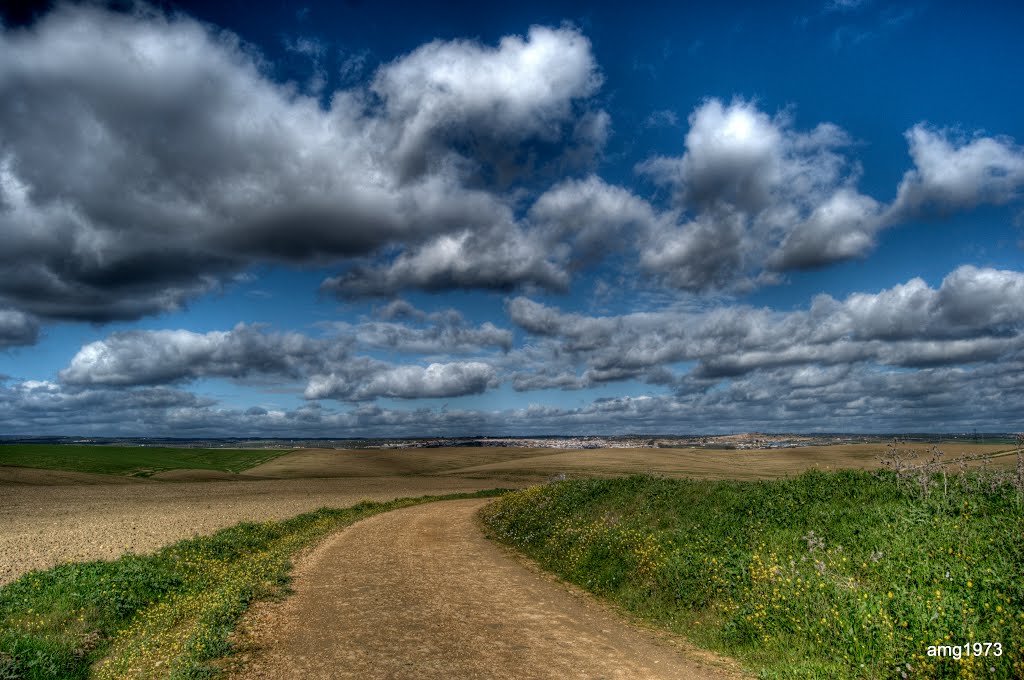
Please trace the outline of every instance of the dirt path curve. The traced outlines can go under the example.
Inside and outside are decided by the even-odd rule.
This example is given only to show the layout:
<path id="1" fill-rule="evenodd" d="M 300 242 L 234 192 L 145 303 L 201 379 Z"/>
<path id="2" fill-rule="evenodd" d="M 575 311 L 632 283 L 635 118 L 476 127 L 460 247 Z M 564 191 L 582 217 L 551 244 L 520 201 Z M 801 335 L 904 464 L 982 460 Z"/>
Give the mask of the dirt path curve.
<path id="1" fill-rule="evenodd" d="M 231 677 L 249 679 L 334 678 L 619 678 L 639 679 L 739 677 L 709 656 L 684 650 L 652 633 L 635 627 L 592 599 L 527 566 L 484 537 L 474 514 L 486 501 L 472 500 L 433 503 L 376 515 L 326 540 L 296 567 L 293 595 L 282 602 L 259 605 L 242 625 L 245 666 Z"/>

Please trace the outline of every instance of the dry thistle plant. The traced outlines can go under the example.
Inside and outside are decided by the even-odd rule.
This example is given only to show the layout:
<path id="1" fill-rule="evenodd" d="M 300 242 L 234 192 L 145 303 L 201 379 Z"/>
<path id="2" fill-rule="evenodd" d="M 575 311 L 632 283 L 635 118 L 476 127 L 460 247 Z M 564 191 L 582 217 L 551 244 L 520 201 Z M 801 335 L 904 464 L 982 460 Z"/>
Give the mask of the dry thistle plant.
<path id="1" fill-rule="evenodd" d="M 1016 467 L 1016 473 L 1014 483 L 1015 488 L 1019 493 L 1024 494 L 1024 453 L 1022 453 L 1022 446 L 1024 446 L 1024 433 L 1018 433 L 1015 435 L 1017 460 Z"/>
<path id="2" fill-rule="evenodd" d="M 975 456 L 962 455 L 947 461 L 944 452 L 933 444 L 923 459 L 920 451 L 907 447 L 905 441 L 895 439 L 887 445 L 886 452 L 877 458 L 882 465 L 895 473 L 898 480 L 909 488 L 915 488 L 923 499 L 929 497 L 933 486 L 941 476 L 944 499 L 948 497 L 947 465 L 956 464 L 958 473 L 957 478 L 965 491 L 993 491 L 1006 484 L 1011 484 L 1019 493 L 1024 494 L 1024 433 L 1017 433 L 1015 437 L 1017 457 L 1016 473 L 1012 474 L 991 467 L 991 456 L 987 454 Z M 970 476 L 963 474 L 968 470 L 970 463 L 978 463 L 976 474 Z"/>

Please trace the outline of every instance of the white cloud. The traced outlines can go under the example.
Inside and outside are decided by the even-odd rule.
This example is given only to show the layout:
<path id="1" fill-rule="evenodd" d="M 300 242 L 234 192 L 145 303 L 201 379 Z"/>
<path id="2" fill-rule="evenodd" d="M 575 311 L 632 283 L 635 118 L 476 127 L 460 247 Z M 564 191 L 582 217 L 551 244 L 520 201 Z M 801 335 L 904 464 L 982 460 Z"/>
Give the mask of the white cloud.
<path id="1" fill-rule="evenodd" d="M 590 261 L 610 253 L 633 248 L 636 242 L 646 240 L 661 219 L 648 202 L 621 187 L 610 185 L 593 174 L 583 179 L 563 181 L 542 194 L 529 209 L 529 220 L 539 232 L 538 239 L 546 241 L 551 248 L 565 241 L 571 243 L 574 256 L 584 261 Z"/>
<path id="2" fill-rule="evenodd" d="M 523 286 L 565 291 L 570 277 L 559 261 L 558 254 L 546 250 L 543 243 L 511 224 L 507 228 L 483 232 L 466 231 L 440 236 L 417 248 L 404 251 L 388 264 L 355 267 L 344 274 L 326 279 L 320 289 L 342 297 L 391 296 L 405 289 L 416 288 L 432 291 L 465 288 L 508 290 Z"/>
<path id="3" fill-rule="evenodd" d="M 690 128 L 685 138 L 686 152 L 680 162 L 679 170 L 685 204 L 701 206 L 723 202 L 747 212 L 758 212 L 769 205 L 774 189 L 783 178 L 783 132 L 778 124 L 751 104 L 739 101 L 727 106 L 717 99 L 710 99 L 695 110 L 689 119 Z"/>
<path id="4" fill-rule="evenodd" d="M 572 117 L 572 100 L 591 96 L 602 83 L 587 39 L 572 28 L 553 29 L 534 25 L 526 37 L 506 36 L 495 49 L 468 41 L 434 41 L 381 68 L 374 79 L 372 88 L 385 102 L 388 118 L 399 125 L 396 153 L 406 168 L 420 168 L 425 162 L 427 152 L 438 140 L 473 133 L 484 133 L 500 139 L 521 139 L 531 137 L 554 140 L 561 135 L 561 123 Z"/>
<path id="5" fill-rule="evenodd" d="M 484 360 L 496 350 L 507 352 L 512 346 L 512 333 L 487 322 L 472 328 L 456 310 L 426 314 L 410 306 L 391 305 L 382 313 L 407 322 L 368 320 L 357 324 L 329 323 L 330 337 L 313 338 L 297 333 L 273 333 L 259 327 L 240 324 L 229 331 L 213 331 L 201 334 L 183 330 L 132 331 L 114 333 L 104 339 L 84 345 L 59 374 L 63 389 L 126 387 L 172 384 L 213 377 L 253 382 L 270 378 L 297 386 L 304 380 L 306 398 L 364 401 L 382 397 L 409 398 L 472 395 L 498 384 L 498 371 Z M 353 353 L 356 349 L 381 350 L 428 355 L 476 354 L 487 355 L 472 361 L 431 362 L 428 366 L 393 364 Z"/>
<path id="6" fill-rule="evenodd" d="M 204 377 L 223 377 L 241 379 L 263 376 L 298 379 L 305 374 L 342 360 L 346 356 L 349 342 L 316 340 L 297 333 L 266 333 L 256 327 L 240 324 L 229 331 L 214 331 L 202 334 L 184 330 L 132 331 L 111 334 L 105 339 L 87 344 L 80 349 L 60 375 L 62 382 L 73 385 L 100 385 L 119 386 L 164 384 Z"/>
<path id="7" fill-rule="evenodd" d="M 875 235 L 882 225 L 880 220 L 881 206 L 872 198 L 847 188 L 840 188 L 822 203 L 816 206 L 808 217 L 796 225 L 784 238 L 778 248 L 768 259 L 768 265 L 777 270 L 787 270 L 813 267 L 863 256 L 875 247 Z"/>
<path id="8" fill-rule="evenodd" d="M 1024 273 L 963 266 L 950 273 L 936 289 L 917 278 L 877 293 L 855 293 L 840 301 L 824 294 L 816 297 L 807 311 L 783 312 L 739 306 L 693 311 L 661 311 L 599 317 L 564 312 L 522 297 L 510 299 L 506 306 L 511 321 L 541 339 L 530 352 L 512 350 L 508 368 L 514 385 L 526 390 L 545 386 L 576 388 L 614 380 L 641 379 L 664 385 L 667 370 L 679 384 L 694 379 L 714 381 L 777 368 L 797 370 L 854 364 L 912 367 L 988 362 L 1014 356 L 1024 348 L 1024 309 L 1018 304 L 1024 291 Z M 679 373 L 674 364 L 696 362 L 687 372 Z"/>
<path id="9" fill-rule="evenodd" d="M 854 188 L 860 169 L 838 151 L 851 143 L 847 134 L 833 124 L 823 123 L 806 132 L 796 131 L 787 115 L 768 116 L 749 101 L 737 100 L 728 105 L 717 99 L 708 99 L 691 113 L 683 157 L 655 157 L 638 166 L 637 171 L 674 189 L 678 208 L 692 217 L 679 224 L 664 223 L 661 232 L 654 234 L 641 253 L 641 264 L 669 286 L 696 291 L 748 286 L 763 279 L 765 267 L 776 270 L 816 267 L 866 254 L 875 244 L 875 235 L 883 226 L 878 203 Z"/>
<path id="10" fill-rule="evenodd" d="M 922 211 L 933 210 L 945 211 L 970 208 L 983 204 L 1003 204 L 1019 198 L 1021 189 L 1024 185 L 1024 151 L 1010 139 L 987 137 L 976 135 L 970 140 L 958 139 L 948 130 L 937 130 L 919 123 L 905 133 L 915 168 L 905 174 L 899 186 L 896 200 L 891 210 L 892 219 L 907 219 Z"/>
<path id="11" fill-rule="evenodd" d="M 746 268 L 745 253 L 750 247 L 743 214 L 720 207 L 712 213 L 702 213 L 692 222 L 654 232 L 641 252 L 640 263 L 643 268 L 660 276 L 661 281 L 669 286 L 685 290 L 697 291 L 712 288 L 728 288 L 742 280 Z"/>
<path id="12" fill-rule="evenodd" d="M 325 375 L 316 375 L 311 378 L 305 392 L 306 399 L 335 399 L 347 401 L 361 401 L 381 397 L 407 399 L 456 397 L 484 392 L 495 381 L 495 370 L 488 364 L 477 361 L 433 363 L 425 367 L 409 365 L 399 366 L 374 366 L 368 376 L 363 370 L 354 375 L 342 372 Z"/>
<path id="13" fill-rule="evenodd" d="M 642 432 L 704 433 L 761 430 L 895 432 L 912 430 L 924 423 L 942 423 L 951 430 L 1006 430 L 1019 420 L 1019 405 L 1024 395 L 1024 359 L 1019 354 L 1000 363 L 932 367 L 899 372 L 864 364 L 836 367 L 771 368 L 728 379 L 709 391 L 695 380 L 680 386 L 676 394 L 597 399 L 573 408 L 536 404 L 521 408 L 487 411 L 452 408 L 391 409 L 364 403 L 346 410 L 333 410 L 315 402 L 293 409 L 268 408 L 230 409 L 181 391 L 162 388 L 114 389 L 70 389 L 44 382 L 0 385 L 0 427 L 10 434 L 72 434 L 170 436 L 336 436 L 391 437 L 437 435 L 520 434 L 620 434 Z"/>

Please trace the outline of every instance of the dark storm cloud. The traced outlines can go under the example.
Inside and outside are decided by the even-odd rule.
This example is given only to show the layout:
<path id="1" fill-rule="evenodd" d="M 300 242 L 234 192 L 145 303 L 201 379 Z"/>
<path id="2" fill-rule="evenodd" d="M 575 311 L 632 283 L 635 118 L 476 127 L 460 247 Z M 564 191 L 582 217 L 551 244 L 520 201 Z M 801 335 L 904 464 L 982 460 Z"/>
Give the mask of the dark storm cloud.
<path id="1" fill-rule="evenodd" d="M 171 17 L 143 6 L 123 15 L 88 5 L 61 6 L 29 27 L 0 31 L 0 220 L 6 244 L 0 256 L 0 301 L 43 317 L 102 321 L 133 318 L 177 308 L 258 260 L 321 264 L 373 253 L 387 244 L 408 249 L 377 287 L 515 287 L 524 281 L 543 286 L 564 286 L 564 275 L 538 254 L 526 268 L 517 268 L 528 238 L 502 236 L 513 223 L 507 199 L 480 179 L 512 173 L 517 160 L 493 155 L 496 149 L 543 144 L 555 165 L 587 145 L 600 147 L 607 132 L 607 115 L 583 105 L 601 82 L 587 39 L 574 29 L 533 27 L 525 37 L 506 37 L 494 48 L 467 41 L 435 41 L 380 67 L 367 85 L 332 93 L 329 106 L 270 80 L 268 64 L 238 38 L 179 15 Z M 465 245 L 504 247 L 505 261 L 494 255 L 487 263 L 502 272 L 488 278 L 430 258 L 449 233 Z"/>
<path id="2" fill-rule="evenodd" d="M 19 311 L 0 309 L 0 350 L 9 347 L 35 344 L 39 334 L 39 325 L 35 319 Z"/>

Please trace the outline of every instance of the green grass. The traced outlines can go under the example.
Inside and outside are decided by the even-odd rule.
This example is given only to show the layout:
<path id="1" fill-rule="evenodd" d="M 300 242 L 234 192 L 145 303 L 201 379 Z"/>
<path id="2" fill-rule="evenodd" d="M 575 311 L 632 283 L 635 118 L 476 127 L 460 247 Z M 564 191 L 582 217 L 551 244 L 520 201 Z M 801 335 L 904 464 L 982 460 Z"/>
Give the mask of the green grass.
<path id="1" fill-rule="evenodd" d="M 117 560 L 66 564 L 44 571 L 30 573 L 0 589 L 0 680 L 21 680 L 142 677 L 205 678 L 219 674 L 216 660 L 230 653 L 228 637 L 238 619 L 252 601 L 284 594 L 293 555 L 337 529 L 373 514 L 430 501 L 493 496 L 504 491 L 494 490 L 475 493 L 400 499 L 382 503 L 365 502 L 346 509 L 322 509 L 279 522 L 245 523 L 205 536 L 182 541 L 147 556 L 127 555 Z"/>
<path id="2" fill-rule="evenodd" d="M 213 449 L 156 447 L 96 446 L 51 444 L 0 444 L 0 465 L 118 475 L 147 476 L 157 472 L 179 469 L 202 469 L 237 473 L 276 458 L 289 451 L 264 449 L 258 450 Z"/>
<path id="3" fill-rule="evenodd" d="M 939 476 L 928 494 L 890 473 L 845 472 L 809 472 L 793 479 L 753 482 L 670 480 L 647 477 L 566 481 L 512 493 L 483 509 L 482 516 L 493 535 L 530 555 L 555 573 L 705 646 L 737 658 L 764 678 L 1024 678 L 1024 509 L 1020 493 L 1006 484 L 993 489 L 989 482 L 972 474 L 948 479 L 948 490 Z M 929 658 L 928 646 L 999 641 L 1003 657 Z"/>

